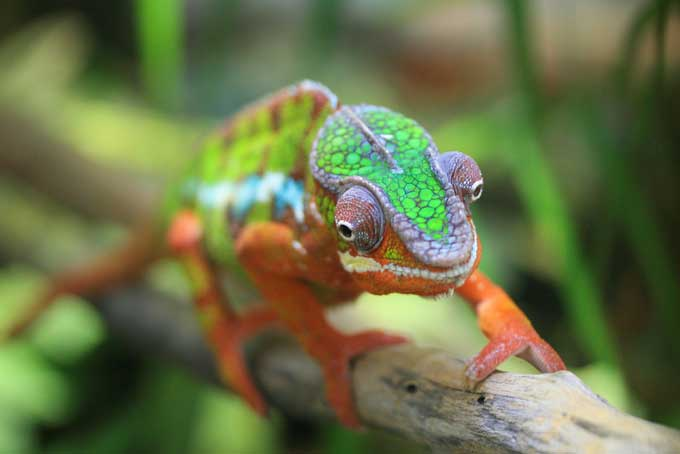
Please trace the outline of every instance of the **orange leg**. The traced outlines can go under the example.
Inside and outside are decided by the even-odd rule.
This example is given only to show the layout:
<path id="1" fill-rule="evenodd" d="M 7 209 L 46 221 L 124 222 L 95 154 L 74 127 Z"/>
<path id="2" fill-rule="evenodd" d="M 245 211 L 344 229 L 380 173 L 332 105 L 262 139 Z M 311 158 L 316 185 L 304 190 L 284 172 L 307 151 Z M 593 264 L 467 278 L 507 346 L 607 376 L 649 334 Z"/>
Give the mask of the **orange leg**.
<path id="1" fill-rule="evenodd" d="M 407 341 L 404 337 L 386 334 L 379 331 L 369 331 L 352 335 L 343 334 L 330 325 L 325 318 L 323 307 L 305 280 L 314 269 L 324 268 L 320 257 L 295 247 L 293 233 L 286 225 L 274 223 L 261 223 L 246 227 L 239 237 L 236 246 L 239 257 L 265 298 L 275 309 L 281 319 L 301 343 L 304 349 L 321 363 L 325 379 L 327 399 L 342 423 L 353 428 L 361 427 L 353 401 L 350 377 L 350 363 L 353 358 L 365 352 L 384 346 L 397 344 Z"/>
<path id="2" fill-rule="evenodd" d="M 216 354 L 220 375 L 226 384 L 243 397 L 256 412 L 262 415 L 267 414 L 267 405 L 251 380 L 242 352 L 242 345 L 248 338 L 277 321 L 276 315 L 273 311 L 264 309 L 254 309 L 242 315 L 238 315 L 229 309 L 226 298 L 221 291 L 214 271 L 205 257 L 201 248 L 202 226 L 197 216 L 192 211 L 184 211 L 177 214 L 168 232 L 167 240 L 169 245 L 182 262 L 192 282 L 196 308 L 202 323 L 205 335 Z"/>
<path id="3" fill-rule="evenodd" d="M 484 275 L 476 270 L 461 287 L 457 288 L 456 292 L 466 300 L 477 313 L 481 330 L 490 341 L 482 350 L 468 365 L 466 371 L 468 378 L 475 382 L 482 380 L 490 374 L 504 361 L 511 356 L 516 355 L 526 360 L 543 372 L 552 372 L 565 370 L 565 365 L 553 348 L 538 335 L 525 315 L 502 289 L 495 285 Z"/>

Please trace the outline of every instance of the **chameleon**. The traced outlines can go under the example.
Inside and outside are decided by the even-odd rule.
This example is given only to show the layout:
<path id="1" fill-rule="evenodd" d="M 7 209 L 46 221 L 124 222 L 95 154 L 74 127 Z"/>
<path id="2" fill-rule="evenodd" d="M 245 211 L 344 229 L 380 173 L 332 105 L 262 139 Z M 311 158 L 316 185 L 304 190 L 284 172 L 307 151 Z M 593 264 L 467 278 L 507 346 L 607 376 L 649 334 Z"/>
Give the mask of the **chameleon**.
<path id="1" fill-rule="evenodd" d="M 483 192 L 483 176 L 474 158 L 457 151 L 440 153 L 429 133 L 414 120 L 386 108 L 365 104 L 344 106 L 328 88 L 314 81 L 302 81 L 268 96 L 239 111 L 209 137 L 179 182 L 171 187 L 160 221 L 135 236 L 124 248 L 81 272 L 68 273 L 54 280 L 15 332 L 20 332 L 57 297 L 68 292 L 90 296 L 141 274 L 156 258 L 170 255 L 181 263 L 191 283 L 195 309 L 204 336 L 215 355 L 221 379 L 262 416 L 268 413 L 267 403 L 252 381 L 243 354 L 243 342 L 272 325 L 284 326 L 322 367 L 327 399 L 341 423 L 354 429 L 362 426 L 351 394 L 351 361 L 364 352 L 408 341 L 405 337 L 376 330 L 346 335 L 330 324 L 325 317 L 325 307 L 352 302 L 363 292 L 375 294 L 404 293 L 429 297 L 458 295 L 470 304 L 489 343 L 465 365 L 466 378 L 476 384 L 485 378 L 510 356 L 520 356 L 544 373 L 565 370 L 563 360 L 537 332 L 509 295 L 478 270 L 482 249 L 469 208 Z"/>

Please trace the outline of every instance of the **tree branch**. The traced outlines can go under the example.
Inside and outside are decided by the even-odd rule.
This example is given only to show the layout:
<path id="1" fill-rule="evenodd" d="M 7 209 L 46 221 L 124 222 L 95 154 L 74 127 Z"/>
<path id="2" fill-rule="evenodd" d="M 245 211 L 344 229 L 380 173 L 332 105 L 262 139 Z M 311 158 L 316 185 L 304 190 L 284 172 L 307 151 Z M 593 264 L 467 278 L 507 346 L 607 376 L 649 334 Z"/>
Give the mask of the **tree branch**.
<path id="1" fill-rule="evenodd" d="M 103 167 L 78 154 L 76 150 L 50 136 L 40 127 L 26 120 L 20 115 L 0 107 L 0 172 L 24 182 L 50 197 L 79 212 L 94 218 L 109 220 L 131 224 L 138 222 L 152 211 L 154 197 L 158 188 L 152 182 L 134 178 L 129 172 Z"/>
<path id="2" fill-rule="evenodd" d="M 443 350 L 406 345 L 387 348 L 364 355 L 356 361 L 352 378 L 356 400 L 361 418 L 368 427 L 391 432 L 428 446 L 435 452 L 674 452 L 680 452 L 680 432 L 620 412 L 592 392 L 571 372 L 531 375 L 496 372 L 473 391 L 466 389 L 463 372 L 464 362 Z M 160 354 L 192 370 L 213 383 L 218 383 L 212 356 L 201 339 L 190 305 L 169 299 L 142 287 L 121 290 L 101 300 L 99 306 L 111 330 L 138 350 Z M 333 414 L 325 402 L 322 377 L 318 366 L 294 344 L 275 336 L 259 340 L 248 356 L 254 376 L 270 403 L 289 414 L 308 419 L 331 418 Z"/>

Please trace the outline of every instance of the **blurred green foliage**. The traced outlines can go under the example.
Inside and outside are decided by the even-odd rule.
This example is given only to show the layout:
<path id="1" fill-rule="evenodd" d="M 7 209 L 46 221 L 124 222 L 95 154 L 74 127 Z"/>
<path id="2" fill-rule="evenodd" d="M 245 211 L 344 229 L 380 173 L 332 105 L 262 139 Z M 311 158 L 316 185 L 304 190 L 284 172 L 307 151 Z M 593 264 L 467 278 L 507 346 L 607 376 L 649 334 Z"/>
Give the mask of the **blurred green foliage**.
<path id="1" fill-rule="evenodd" d="M 508 139 L 516 156 L 510 161 L 512 174 L 521 197 L 541 237 L 550 242 L 558 261 L 566 310 L 573 326 L 577 326 L 584 332 L 581 340 L 595 360 L 604 361 L 618 368 L 614 343 L 604 316 L 592 271 L 584 258 L 569 211 L 560 194 L 559 187 L 543 151 L 540 139 L 544 110 L 537 80 L 530 30 L 527 3 L 522 0 L 507 1 L 507 13 L 511 31 L 514 66 L 521 99 L 519 120 L 509 128 Z"/>
<path id="2" fill-rule="evenodd" d="M 153 0 L 140 0 L 135 2 L 136 8 L 135 13 L 139 45 L 141 71 L 145 89 L 149 97 L 153 100 L 167 108 L 177 108 L 181 100 L 181 88 L 182 80 L 184 31 L 183 20 L 184 1 L 178 0 L 168 0 L 161 2 Z"/>
<path id="3" fill-rule="evenodd" d="M 179 173 L 204 134 L 223 117 L 266 92 L 307 77 L 325 82 L 347 103 L 369 102 L 404 111 L 430 129 L 441 150 L 460 149 L 475 157 L 486 175 L 485 196 L 473 209 L 484 247 L 483 269 L 516 297 L 540 332 L 561 352 L 572 369 L 591 387 L 620 409 L 680 427 L 680 395 L 672 379 L 680 370 L 676 333 L 680 325 L 680 291 L 678 287 L 678 157 L 678 56 L 672 53 L 679 3 L 661 0 L 634 2 L 604 61 L 584 58 L 573 74 L 555 76 L 543 48 L 554 43 L 534 26 L 549 13 L 530 2 L 515 0 L 475 8 L 471 2 L 368 2 L 314 1 L 305 12 L 286 2 L 124 2 L 101 11 L 86 2 L 74 2 L 79 14 L 66 16 L 61 9 L 16 0 L 0 24 L 0 110 L 20 113 L 61 141 L 103 164 L 164 181 Z M 335 425 L 301 425 L 276 416 L 269 421 L 259 420 L 238 400 L 201 383 L 177 368 L 127 351 L 106 333 L 93 308 L 74 297 L 58 303 L 24 339 L 0 347 L 0 452 L 231 452 L 235 453 L 322 452 L 419 452 L 418 448 L 379 434 L 353 434 Z M 6 327 L 44 281 L 45 273 L 28 265 L 36 261 L 57 269 L 80 262 L 119 242 L 121 227 L 79 216 L 0 172 L 0 237 L 15 239 L 0 246 L 0 328 Z M 354 305 L 332 310 L 331 320 L 351 331 L 374 325 L 409 334 L 418 342 L 450 349 L 462 356 L 472 356 L 485 342 L 466 306 L 405 296 L 364 296 Z M 438 35 L 437 18 L 447 18 L 447 31 L 488 16 L 497 18 L 490 34 L 469 36 L 463 45 Z M 166 291 L 187 296 L 173 265 L 163 264 L 150 271 L 150 282 Z M 593 8 L 587 11 L 606 29 L 618 7 Z M 503 368 L 532 374 L 526 363 L 512 359 Z M 503 82 L 494 86 L 487 74 L 500 71 Z M 15 250 L 16 245 L 31 245 L 30 250 Z"/>

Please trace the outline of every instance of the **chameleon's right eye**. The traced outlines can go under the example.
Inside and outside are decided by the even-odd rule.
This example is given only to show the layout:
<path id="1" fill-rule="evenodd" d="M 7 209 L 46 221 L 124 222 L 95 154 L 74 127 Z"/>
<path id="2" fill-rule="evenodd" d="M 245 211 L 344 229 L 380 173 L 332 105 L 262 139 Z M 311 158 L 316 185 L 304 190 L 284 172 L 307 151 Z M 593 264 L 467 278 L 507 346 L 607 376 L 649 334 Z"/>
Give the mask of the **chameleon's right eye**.
<path id="1" fill-rule="evenodd" d="M 465 201 L 469 204 L 477 200 L 481 197 L 483 189 L 483 178 L 479 167 L 473 158 L 462 153 L 453 151 L 439 155 L 439 162 L 443 169 L 449 176 L 456 192 L 462 196 Z"/>
<path id="2" fill-rule="evenodd" d="M 359 252 L 365 253 L 369 252 L 379 245 L 384 231 L 384 216 L 380 205 L 371 192 L 360 186 L 355 186 L 342 193 L 337 202 L 335 212 L 335 223 L 339 238 L 354 245 Z"/>

